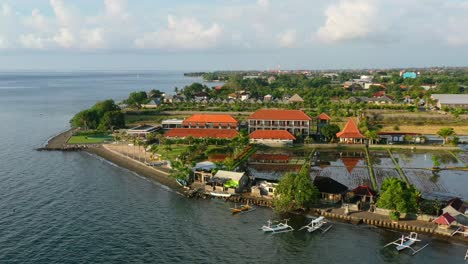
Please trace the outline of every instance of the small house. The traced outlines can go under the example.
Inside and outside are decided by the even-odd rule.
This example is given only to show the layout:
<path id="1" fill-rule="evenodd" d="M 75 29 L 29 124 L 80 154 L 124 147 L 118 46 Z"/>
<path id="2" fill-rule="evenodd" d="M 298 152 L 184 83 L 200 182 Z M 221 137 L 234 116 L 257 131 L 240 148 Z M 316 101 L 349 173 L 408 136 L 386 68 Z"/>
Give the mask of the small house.
<path id="1" fill-rule="evenodd" d="M 344 185 L 328 177 L 326 177 L 316 176 L 313 183 L 317 188 L 320 193 L 321 197 L 321 201 L 326 202 L 337 203 L 343 200 L 348 190 L 348 188 Z"/>

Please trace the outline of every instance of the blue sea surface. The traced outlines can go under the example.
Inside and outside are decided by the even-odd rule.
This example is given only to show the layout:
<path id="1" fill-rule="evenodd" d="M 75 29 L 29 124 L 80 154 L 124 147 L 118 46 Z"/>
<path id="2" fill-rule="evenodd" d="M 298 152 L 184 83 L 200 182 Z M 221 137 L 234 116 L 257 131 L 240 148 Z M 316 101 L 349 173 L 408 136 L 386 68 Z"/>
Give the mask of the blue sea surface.
<path id="1" fill-rule="evenodd" d="M 260 208 L 251 213 L 232 217 L 228 209 L 234 205 L 218 200 L 190 200 L 161 185 L 92 155 L 82 152 L 38 152 L 33 150 L 43 144 L 53 135 L 68 128 L 69 119 L 78 111 L 91 106 L 97 101 L 112 98 L 118 101 L 124 99 L 131 91 L 157 89 L 171 93 L 175 86 L 181 87 L 201 79 L 184 77 L 181 72 L 65 72 L 59 73 L 13 72 L 0 74 L 0 263 L 288 263 L 462 263 L 467 246 L 422 236 L 430 245 L 416 256 L 405 253 L 398 253 L 392 248 L 382 249 L 383 245 L 399 237 L 398 233 L 370 227 L 338 223 L 326 234 L 311 234 L 300 231 L 274 235 L 263 234 L 259 229 L 268 220 L 276 217 L 271 210 Z M 296 228 L 307 222 L 303 217 L 293 217 L 290 223 Z"/>

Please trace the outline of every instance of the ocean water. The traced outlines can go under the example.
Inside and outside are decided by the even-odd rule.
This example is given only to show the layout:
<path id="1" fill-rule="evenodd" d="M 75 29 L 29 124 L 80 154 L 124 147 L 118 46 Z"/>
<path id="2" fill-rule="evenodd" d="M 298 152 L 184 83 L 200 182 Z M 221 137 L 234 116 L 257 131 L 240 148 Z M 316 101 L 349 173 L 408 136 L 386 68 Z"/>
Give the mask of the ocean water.
<path id="1" fill-rule="evenodd" d="M 382 249 L 383 245 L 399 237 L 398 233 L 366 226 L 355 226 L 336 222 L 327 234 L 296 232 L 273 235 L 264 234 L 258 229 L 268 220 L 276 217 L 271 210 L 260 208 L 251 213 L 232 217 L 228 209 L 234 205 L 217 200 L 190 200 L 159 184 L 86 153 L 37 152 L 33 150 L 46 142 L 48 138 L 68 128 L 68 121 L 75 112 L 93 105 L 96 101 L 111 98 L 122 100 L 130 91 L 156 88 L 170 93 L 175 86 L 181 87 L 199 79 L 183 77 L 182 72 L 152 72 L 136 73 L 88 72 L 46 73 L 23 72 L 19 73 L 0 73 L 0 263 L 288 263 L 462 263 L 467 246 L 422 236 L 430 245 L 414 257 L 407 253 L 398 253 L 392 248 Z M 305 224 L 306 219 L 294 216 L 290 222 L 295 228 Z"/>

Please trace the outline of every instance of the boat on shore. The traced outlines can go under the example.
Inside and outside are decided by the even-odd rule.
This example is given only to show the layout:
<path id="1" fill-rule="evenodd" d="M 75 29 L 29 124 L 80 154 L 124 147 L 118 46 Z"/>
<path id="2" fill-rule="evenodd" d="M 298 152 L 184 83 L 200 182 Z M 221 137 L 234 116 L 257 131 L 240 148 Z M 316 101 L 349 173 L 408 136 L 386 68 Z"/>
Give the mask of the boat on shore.
<path id="1" fill-rule="evenodd" d="M 220 193 L 214 192 L 210 192 L 210 195 L 214 197 L 228 198 L 231 197 L 231 194 L 227 193 Z"/>

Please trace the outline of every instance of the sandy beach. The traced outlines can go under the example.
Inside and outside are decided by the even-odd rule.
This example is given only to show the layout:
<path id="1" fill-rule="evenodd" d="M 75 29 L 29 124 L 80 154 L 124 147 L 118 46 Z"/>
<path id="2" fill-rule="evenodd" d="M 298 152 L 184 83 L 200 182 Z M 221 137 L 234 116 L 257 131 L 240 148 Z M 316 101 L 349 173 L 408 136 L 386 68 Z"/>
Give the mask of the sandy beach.
<path id="1" fill-rule="evenodd" d="M 89 153 L 97 155 L 119 166 L 127 169 L 146 177 L 156 180 L 156 181 L 173 189 L 181 192 L 184 190 L 174 179 L 170 178 L 168 169 L 160 168 L 157 169 L 146 165 L 141 162 L 125 156 L 116 152 L 111 150 L 105 146 L 100 147 L 95 147 L 89 148 L 85 150 Z"/>

